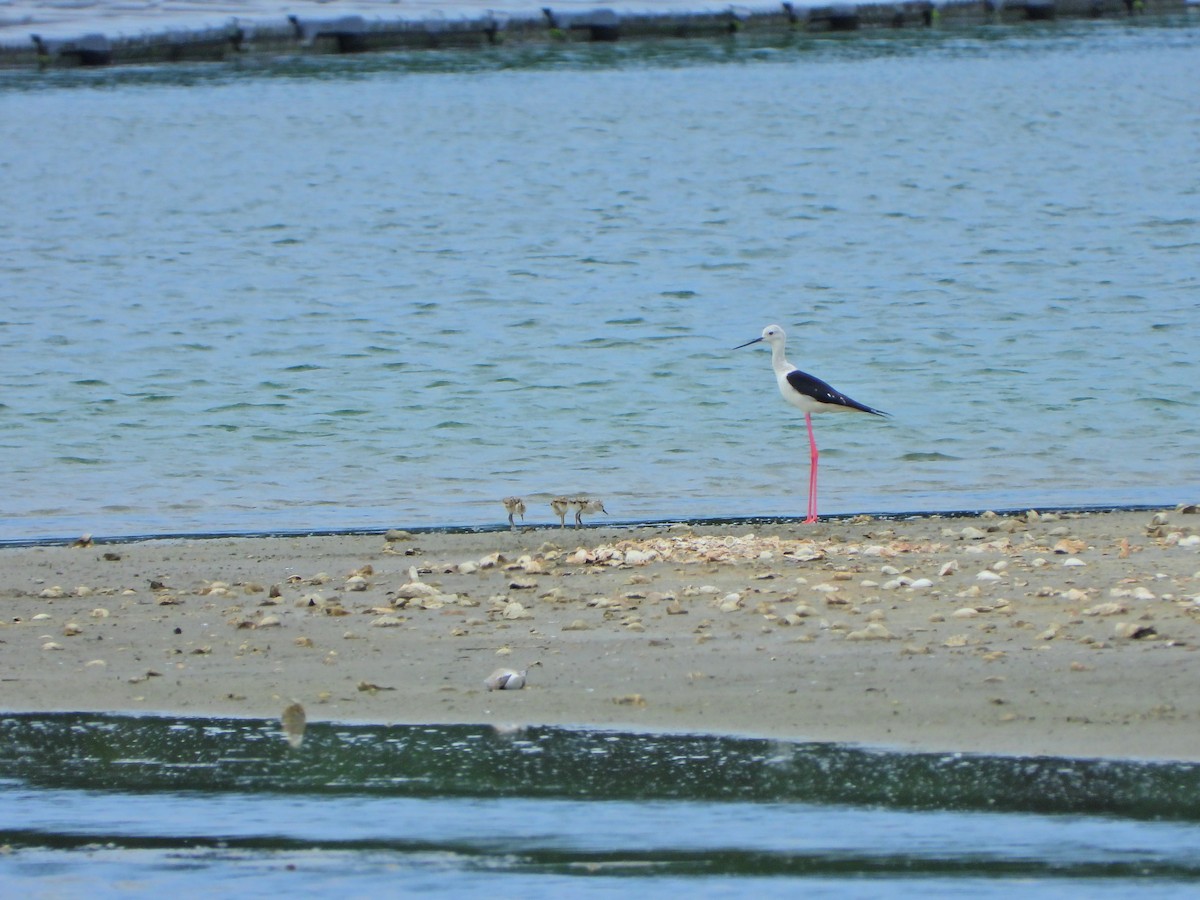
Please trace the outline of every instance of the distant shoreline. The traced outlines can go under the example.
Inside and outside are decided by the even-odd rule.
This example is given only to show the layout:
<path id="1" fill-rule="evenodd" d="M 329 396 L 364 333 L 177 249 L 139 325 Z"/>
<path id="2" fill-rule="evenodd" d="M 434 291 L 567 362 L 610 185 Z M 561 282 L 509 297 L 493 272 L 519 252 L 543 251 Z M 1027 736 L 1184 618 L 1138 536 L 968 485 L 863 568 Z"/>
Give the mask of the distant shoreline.
<path id="1" fill-rule="evenodd" d="M 475 525 L 446 523 L 436 525 L 356 526 L 317 528 L 160 532 L 83 535 L 88 542 L 97 545 L 116 545 L 157 541 L 195 541 L 241 539 L 279 539 L 317 537 L 345 537 L 384 536 L 393 532 L 404 532 L 414 535 L 487 535 L 513 531 L 505 522 Z M 901 521 L 917 519 L 963 519 L 995 514 L 1003 516 L 1023 515 L 1031 510 L 1044 514 L 1063 515 L 1088 515 L 1109 513 L 1154 511 L 1166 508 L 1162 503 L 1109 504 L 1097 503 L 1080 505 L 1027 505 L 1007 507 L 887 512 L 854 512 L 823 515 L 821 522 L 844 522 L 864 518 L 879 521 Z M 682 526 L 700 528 L 741 528 L 798 526 L 803 524 L 804 516 L 751 516 L 671 517 L 585 524 L 582 529 L 568 527 L 565 531 L 583 534 L 592 531 L 618 532 Z M 33 547 L 69 546 L 79 541 L 80 534 L 23 538 L 0 538 L 0 550 Z M 546 521 L 522 525 L 518 530 L 523 534 L 539 533 L 558 534 L 561 529 L 557 523 Z M 1179 503 L 1176 508 L 1181 509 L 1191 504 Z"/>
<path id="2" fill-rule="evenodd" d="M 759 6 L 696 7 L 674 0 L 655 0 L 636 6 L 547 5 L 501 11 L 473 6 L 448 6 L 396 17 L 394 6 L 339 2 L 303 7 L 244 4 L 224 13 L 164 12 L 150 6 L 137 10 L 108 11 L 102 3 L 66 11 L 54 8 L 56 18 L 34 2 L 17 0 L 0 20 L 0 68 L 94 67 L 181 62 L 218 62 L 253 56 L 344 54 L 394 50 L 451 49 L 470 51 L 503 44 L 517 45 L 722 37 L 743 34 L 870 32 L 1051 21 L 1057 19 L 1114 19 L 1179 15 L 1189 12 L 1187 0 L 971 0 L 941 3 L 917 0 L 889 3 L 782 3 Z"/>

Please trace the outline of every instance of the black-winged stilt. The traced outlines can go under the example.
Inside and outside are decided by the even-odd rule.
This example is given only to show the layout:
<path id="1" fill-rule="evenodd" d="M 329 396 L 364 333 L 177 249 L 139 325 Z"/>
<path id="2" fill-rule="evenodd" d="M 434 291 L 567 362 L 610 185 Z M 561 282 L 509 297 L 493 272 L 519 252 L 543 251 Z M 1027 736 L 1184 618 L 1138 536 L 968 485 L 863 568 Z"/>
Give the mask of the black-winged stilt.
<path id="1" fill-rule="evenodd" d="M 761 342 L 767 343 L 772 349 L 772 365 L 780 392 L 787 402 L 804 412 L 810 444 L 810 472 L 808 505 L 806 523 L 817 522 L 817 480 L 819 455 L 812 428 L 811 414 L 815 412 L 842 411 L 856 411 L 885 417 L 889 414 L 860 403 L 836 390 L 825 382 L 794 367 L 785 357 L 786 333 L 780 325 L 772 324 L 765 327 L 760 337 L 732 349 L 737 349 Z"/>

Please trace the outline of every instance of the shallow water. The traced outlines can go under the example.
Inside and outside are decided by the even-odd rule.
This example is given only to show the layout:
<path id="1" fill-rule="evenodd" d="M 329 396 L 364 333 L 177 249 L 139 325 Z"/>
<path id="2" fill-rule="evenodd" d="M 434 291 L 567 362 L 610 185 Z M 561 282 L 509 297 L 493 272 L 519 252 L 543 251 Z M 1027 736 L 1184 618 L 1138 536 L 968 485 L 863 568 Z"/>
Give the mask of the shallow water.
<path id="1" fill-rule="evenodd" d="M 993 897 L 1016 888 L 1041 896 L 1114 896 L 1137 889 L 1158 896 L 1186 896 L 1200 876 L 1200 766 L 936 754 L 892 754 L 829 744 L 798 744 L 757 739 L 533 728 L 503 732 L 484 726 L 378 726 L 320 723 L 311 725 L 300 749 L 289 749 L 273 722 L 62 714 L 0 717 L 0 845 L 0 889 L 12 894 L 32 887 L 68 898 L 108 890 L 267 893 L 337 891 L 340 896 L 436 890 L 457 896 L 615 894 L 666 897 L 685 890 L 707 896 L 804 890 L 848 896 L 907 896 L 931 891 Z"/>
<path id="2" fill-rule="evenodd" d="M 550 522 L 549 496 L 585 492 L 603 497 L 614 520 L 797 514 L 804 509 L 808 458 L 803 421 L 780 401 L 762 348 L 730 351 L 774 321 L 790 329 L 792 361 L 894 418 L 817 416 L 823 512 L 1172 503 L 1200 495 L 1200 318 L 1196 313 L 1200 210 L 1195 79 L 1200 30 L 1187 23 L 1138 27 L 1112 22 L 901 35 L 548 48 L 277 61 L 261 64 L 0 75 L 0 299 L 0 538 L 486 524 L 503 520 L 499 497 L 525 495 L 531 522 Z"/>

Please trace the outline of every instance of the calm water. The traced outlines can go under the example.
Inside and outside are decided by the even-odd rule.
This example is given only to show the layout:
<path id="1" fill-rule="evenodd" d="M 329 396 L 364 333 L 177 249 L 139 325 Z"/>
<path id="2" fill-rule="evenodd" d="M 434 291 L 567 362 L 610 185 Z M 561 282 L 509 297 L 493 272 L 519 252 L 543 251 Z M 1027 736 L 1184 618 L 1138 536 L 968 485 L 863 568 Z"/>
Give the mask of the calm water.
<path id="1" fill-rule="evenodd" d="M 536 728 L 503 735 L 481 725 L 452 727 L 312 725 L 300 749 L 289 749 L 273 722 L 80 715 L 0 717 L 0 869 L 0 891 L 16 896 L 34 890 L 57 897 L 140 894 L 274 896 L 279 894 L 373 896 L 436 891 L 464 897 L 593 895 L 662 897 L 808 894 L 873 897 L 946 895 L 1000 897 L 1017 890 L 1036 896 L 1193 896 L 1200 877 L 1200 765 L 879 753 L 840 746 L 697 736 L 665 736 Z"/>
<path id="2" fill-rule="evenodd" d="M 803 421 L 778 398 L 764 349 L 729 350 L 776 321 L 791 331 L 791 360 L 895 418 L 819 417 L 823 513 L 1173 502 L 1200 498 L 1199 166 L 1200 27 L 1108 23 L 918 34 L 669 45 L 513 49 L 475 55 L 415 54 L 202 67 L 0 75 L 0 538 L 495 523 L 503 495 L 526 495 L 532 522 L 550 522 L 548 496 L 587 491 L 604 498 L 615 520 L 802 514 L 808 473 Z"/>

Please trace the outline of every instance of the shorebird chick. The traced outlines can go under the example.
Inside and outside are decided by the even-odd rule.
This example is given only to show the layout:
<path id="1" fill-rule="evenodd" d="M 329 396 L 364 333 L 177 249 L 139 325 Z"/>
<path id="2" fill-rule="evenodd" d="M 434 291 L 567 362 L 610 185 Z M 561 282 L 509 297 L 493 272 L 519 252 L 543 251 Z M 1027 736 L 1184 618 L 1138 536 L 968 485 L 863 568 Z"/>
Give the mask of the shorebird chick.
<path id="1" fill-rule="evenodd" d="M 607 511 L 604 506 L 602 501 L 585 498 L 578 498 L 571 501 L 572 505 L 576 506 L 575 518 L 576 528 L 581 527 L 582 523 L 582 514 L 587 513 L 602 512 L 607 515 Z"/>
<path id="2" fill-rule="evenodd" d="M 552 509 L 558 516 L 560 520 L 560 528 L 565 528 L 565 517 L 572 502 L 568 497 L 559 496 L 552 499 L 550 503 Z"/>
<path id="3" fill-rule="evenodd" d="M 508 515 L 508 519 L 511 529 L 515 531 L 516 527 L 514 520 L 514 516 L 519 516 L 523 522 L 526 509 L 523 499 L 519 497 L 513 496 L 504 498 L 503 503 Z"/>

